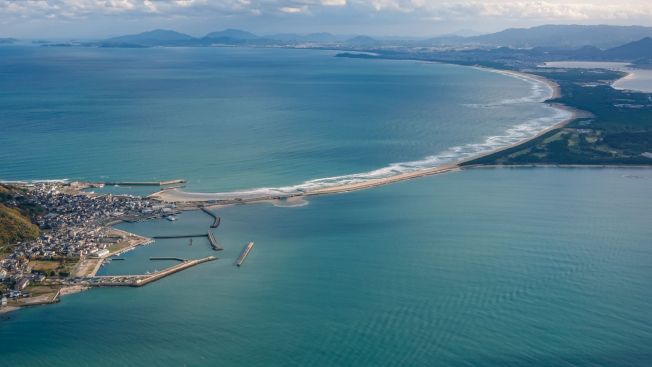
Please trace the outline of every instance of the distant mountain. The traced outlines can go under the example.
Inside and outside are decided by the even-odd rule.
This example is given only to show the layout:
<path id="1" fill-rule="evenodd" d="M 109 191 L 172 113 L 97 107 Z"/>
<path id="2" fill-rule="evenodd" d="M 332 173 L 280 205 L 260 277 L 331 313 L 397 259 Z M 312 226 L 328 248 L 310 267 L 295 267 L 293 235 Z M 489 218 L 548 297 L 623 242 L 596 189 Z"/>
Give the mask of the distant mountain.
<path id="1" fill-rule="evenodd" d="M 18 39 L 11 38 L 0 38 L 0 44 L 12 44 L 18 41 L 16 40 Z"/>
<path id="2" fill-rule="evenodd" d="M 346 39 L 345 37 L 339 36 L 334 35 L 330 33 L 323 32 L 321 33 L 313 33 L 305 35 L 301 34 L 289 33 L 273 34 L 263 37 L 269 40 L 279 41 L 283 42 L 292 43 L 337 43 L 342 41 Z"/>
<path id="3" fill-rule="evenodd" d="M 463 42 L 465 43 L 522 48 L 543 47 L 568 48 L 576 48 L 588 45 L 604 49 L 613 47 L 638 40 L 645 37 L 652 37 L 652 27 L 634 26 L 584 25 L 544 25 L 526 29 L 514 28 L 495 33 L 465 38 Z"/>
<path id="4" fill-rule="evenodd" d="M 607 50 L 603 53 L 603 57 L 618 60 L 629 60 L 652 59 L 652 38 L 647 37 L 640 40 Z"/>
<path id="5" fill-rule="evenodd" d="M 467 42 L 467 38 L 462 36 L 456 35 L 444 35 L 432 38 L 421 41 L 419 44 L 424 45 L 432 45 L 436 46 L 441 45 L 458 45 L 463 44 Z"/>
<path id="6" fill-rule="evenodd" d="M 114 37 L 103 41 L 103 44 L 130 45 L 142 45 L 146 46 L 169 45 L 179 45 L 188 43 L 193 41 L 196 39 L 189 35 L 170 30 L 157 29 L 157 30 L 150 31 L 137 34 Z"/>
<path id="7" fill-rule="evenodd" d="M 484 33 L 469 29 L 461 29 L 439 36 L 440 37 L 448 37 L 452 36 L 469 37 L 478 36 L 484 34 Z"/>
<path id="8" fill-rule="evenodd" d="M 305 41 L 316 42 L 336 42 L 342 40 L 342 37 L 338 37 L 330 33 L 322 32 L 320 33 L 312 33 L 307 35 L 303 37 Z"/>
<path id="9" fill-rule="evenodd" d="M 345 41 L 345 44 L 351 46 L 362 47 L 366 47 L 378 45 L 381 43 L 379 41 L 371 37 L 365 36 L 357 36 L 352 38 Z"/>
<path id="10" fill-rule="evenodd" d="M 221 39 L 242 40 L 252 40 L 260 38 L 260 37 L 252 33 L 246 31 L 235 29 L 226 29 L 226 30 L 214 32 L 210 33 L 203 37 L 203 39 Z"/>

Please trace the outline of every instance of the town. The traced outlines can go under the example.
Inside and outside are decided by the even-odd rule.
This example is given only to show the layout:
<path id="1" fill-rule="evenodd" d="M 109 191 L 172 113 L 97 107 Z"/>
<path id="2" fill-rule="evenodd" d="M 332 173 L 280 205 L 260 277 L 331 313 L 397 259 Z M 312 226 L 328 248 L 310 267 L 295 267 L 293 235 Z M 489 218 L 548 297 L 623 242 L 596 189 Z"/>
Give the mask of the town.
<path id="1" fill-rule="evenodd" d="M 93 185 L 74 182 L 41 182 L 15 184 L 11 185 L 11 195 L 5 195 L 3 203 L 9 207 L 34 208 L 33 221 L 39 226 L 40 232 L 36 238 L 20 242 L 0 250 L 0 306 L 29 304 L 28 299 L 41 295 L 44 301 L 55 299 L 51 294 L 59 291 L 61 286 L 79 282 L 80 277 L 94 276 L 105 258 L 130 249 L 138 245 L 150 243 L 149 239 L 115 229 L 110 226 L 123 221 L 134 221 L 172 216 L 178 212 L 174 204 L 162 204 L 140 197 L 127 195 L 95 194 L 84 190 Z"/>

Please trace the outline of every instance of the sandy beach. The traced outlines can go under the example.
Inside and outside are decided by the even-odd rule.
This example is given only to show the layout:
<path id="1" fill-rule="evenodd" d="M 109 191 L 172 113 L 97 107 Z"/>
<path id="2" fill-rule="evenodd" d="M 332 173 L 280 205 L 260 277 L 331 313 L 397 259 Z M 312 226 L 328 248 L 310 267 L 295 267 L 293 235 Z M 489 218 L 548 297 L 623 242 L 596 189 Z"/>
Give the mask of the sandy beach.
<path id="1" fill-rule="evenodd" d="M 551 131 L 562 127 L 584 113 L 561 104 L 550 103 L 553 108 L 570 112 L 570 116 L 554 125 L 540 131 L 535 135 L 521 141 L 484 153 L 462 160 L 456 163 L 402 173 L 387 177 L 366 180 L 362 182 L 348 183 L 329 187 L 307 190 L 286 194 L 280 193 L 272 195 L 268 193 L 262 193 L 258 196 L 254 195 L 239 198 L 234 194 L 230 196 L 226 193 L 205 193 L 185 192 L 178 189 L 168 189 L 157 192 L 148 197 L 164 202 L 186 203 L 200 205 L 201 203 L 218 201 L 222 203 L 248 203 L 269 201 L 273 202 L 282 199 L 320 195 L 336 194 L 366 189 L 431 175 L 445 173 L 458 170 L 467 162 L 523 144 Z M 548 99 L 555 99 L 560 97 L 561 93 L 559 85 L 553 81 L 540 76 L 521 72 L 478 67 L 484 70 L 543 83 L 552 91 Z"/>
<path id="2" fill-rule="evenodd" d="M 541 65 L 541 67 L 569 69 L 602 69 L 616 71 L 626 74 L 622 77 L 612 82 L 611 87 L 618 90 L 622 90 L 647 93 L 652 93 L 652 70 L 648 69 L 637 68 L 632 64 L 625 62 L 593 61 L 560 61 L 558 62 L 548 62 Z"/>

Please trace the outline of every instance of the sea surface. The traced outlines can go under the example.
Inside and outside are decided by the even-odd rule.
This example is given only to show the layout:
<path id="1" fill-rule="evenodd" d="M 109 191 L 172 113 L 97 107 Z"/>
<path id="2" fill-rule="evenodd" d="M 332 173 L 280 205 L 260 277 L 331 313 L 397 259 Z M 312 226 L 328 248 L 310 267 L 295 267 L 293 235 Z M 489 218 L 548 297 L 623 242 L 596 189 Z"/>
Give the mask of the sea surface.
<path id="1" fill-rule="evenodd" d="M 97 289 L 64 297 L 59 304 L 22 310 L 8 315 L 9 320 L 0 321 L 0 366 L 17 366 L 339 366 L 649 366 L 652 360 L 652 286 L 652 248 L 651 243 L 652 169 L 479 169 L 445 174 L 354 193 L 311 198 L 307 206 L 288 208 L 262 204 L 230 207 L 221 211 L 222 224 L 215 232 L 224 247 L 217 261 L 206 263 L 141 288 Z M 114 261 L 102 270 L 104 274 L 128 274 L 161 268 L 164 264 L 147 260 L 151 256 L 201 257 L 214 254 L 205 241 L 167 240 L 126 253 L 124 261 Z M 147 235 L 205 230 L 212 220 L 203 212 L 186 212 L 176 222 L 162 221 L 122 225 L 124 229 Z M 232 264 L 246 242 L 255 241 L 254 250 L 240 269 Z"/>
<path id="2" fill-rule="evenodd" d="M 213 192 L 298 185 L 311 180 L 313 186 L 329 181 L 328 177 L 356 174 L 367 176 L 420 167 L 429 167 L 521 140 L 563 119 L 565 114 L 541 103 L 551 92 L 544 84 L 468 67 L 408 61 L 366 60 L 334 57 L 337 52 L 312 50 L 225 48 L 168 48 L 134 49 L 2 47 L 0 55 L 0 180 L 59 179 L 102 181 L 145 181 L 181 178 L 189 180 L 186 190 Z"/>
<path id="3" fill-rule="evenodd" d="M 215 255 L 220 259 L 197 266 L 140 288 L 101 288 L 67 296 L 57 304 L 20 310 L 0 318 L 0 366 L 649 366 L 652 362 L 652 244 L 652 169 L 591 169 L 525 168 L 464 170 L 352 193 L 317 197 L 289 206 L 265 204 L 231 206 L 218 210 L 222 224 L 214 231 L 225 251 L 213 252 L 205 239 L 160 240 L 125 254 L 101 269 L 100 274 L 138 274 L 173 265 L 172 261 L 150 261 L 155 256 L 193 258 Z M 154 180 L 185 177 L 189 190 L 209 192 L 298 185 L 315 179 L 438 164 L 524 138 L 563 117 L 541 102 L 550 92 L 541 84 L 473 68 L 429 63 L 335 58 L 332 51 L 227 48 L 121 49 L 0 47 L 0 179 Z M 205 232 L 213 219 L 201 211 L 180 213 L 176 222 L 164 220 L 118 225 L 122 229 L 148 236 Z M 256 242 L 243 267 L 232 265 L 246 242 Z M 145 194 L 149 188 L 117 187 L 112 192 Z"/>

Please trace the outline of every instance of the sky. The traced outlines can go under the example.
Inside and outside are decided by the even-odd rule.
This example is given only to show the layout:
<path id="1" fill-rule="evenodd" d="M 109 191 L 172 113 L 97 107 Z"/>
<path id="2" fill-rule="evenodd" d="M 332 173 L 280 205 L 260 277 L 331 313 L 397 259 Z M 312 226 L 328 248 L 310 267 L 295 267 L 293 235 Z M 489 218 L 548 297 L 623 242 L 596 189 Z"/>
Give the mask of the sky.
<path id="1" fill-rule="evenodd" d="M 259 34 L 328 32 L 347 35 L 360 34 L 375 36 L 411 36 L 424 37 L 455 33 L 487 33 L 513 27 L 527 27 L 544 24 L 583 24 L 652 25 L 652 0 L 545 0 L 537 1 L 515 0 L 306 0 L 0 0 L 0 37 L 89 39 L 136 33 L 153 29 L 172 29 L 197 36 L 227 28 L 245 29 Z"/>

